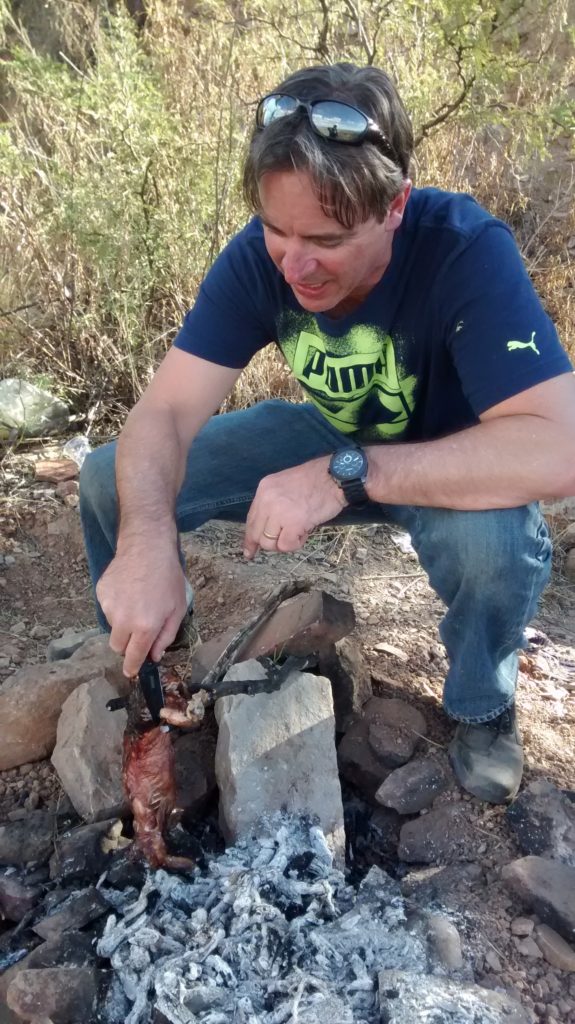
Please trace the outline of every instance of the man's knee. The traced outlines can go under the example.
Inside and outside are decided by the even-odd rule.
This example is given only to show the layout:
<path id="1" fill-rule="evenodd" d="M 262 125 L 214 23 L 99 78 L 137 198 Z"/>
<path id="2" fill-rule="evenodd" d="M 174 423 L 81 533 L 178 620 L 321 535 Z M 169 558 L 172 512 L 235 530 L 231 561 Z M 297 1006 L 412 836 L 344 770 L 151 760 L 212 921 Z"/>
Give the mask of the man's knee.
<path id="1" fill-rule="evenodd" d="M 82 466 L 80 474 L 80 498 L 83 509 L 90 508 L 101 513 L 108 514 L 115 512 L 117 500 L 116 493 L 115 470 L 115 442 L 97 448 L 87 456 Z"/>
<path id="2" fill-rule="evenodd" d="M 528 576 L 534 581 L 545 583 L 549 575 L 552 548 L 546 524 L 536 504 L 507 509 L 472 511 L 461 511 L 442 509 L 422 509 L 418 536 L 421 560 L 431 567 L 449 563 L 458 577 L 472 579 L 482 586 L 494 581 L 505 591 L 507 583 L 518 582 Z"/>

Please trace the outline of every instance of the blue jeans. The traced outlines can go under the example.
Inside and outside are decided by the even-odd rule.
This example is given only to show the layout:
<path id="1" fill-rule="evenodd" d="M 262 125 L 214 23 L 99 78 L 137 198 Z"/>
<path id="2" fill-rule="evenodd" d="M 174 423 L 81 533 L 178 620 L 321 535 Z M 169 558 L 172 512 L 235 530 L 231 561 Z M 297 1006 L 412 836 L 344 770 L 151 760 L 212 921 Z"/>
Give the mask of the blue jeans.
<path id="1" fill-rule="evenodd" d="M 448 608 L 439 628 L 450 663 L 444 690 L 444 708 L 453 719 L 479 723 L 494 718 L 513 702 L 517 673 L 517 649 L 524 645 L 524 628 L 531 619 L 550 573 L 551 544 L 545 523 L 536 504 L 502 510 L 468 511 L 371 503 L 360 510 L 348 509 L 331 523 L 349 525 L 390 522 L 406 529 L 433 588 Z M 348 439 L 333 428 L 312 405 L 269 400 L 248 409 L 213 417 L 200 432 L 189 452 L 185 479 L 177 499 L 176 518 L 179 533 L 192 531 L 210 519 L 244 522 L 261 477 L 330 453 L 350 443 Z M 89 567 L 94 586 L 114 555 L 117 529 L 117 503 L 115 485 L 115 443 L 94 450 L 85 461 L 80 478 L 80 507 Z M 101 609 L 97 608 L 101 626 L 108 628 Z"/>

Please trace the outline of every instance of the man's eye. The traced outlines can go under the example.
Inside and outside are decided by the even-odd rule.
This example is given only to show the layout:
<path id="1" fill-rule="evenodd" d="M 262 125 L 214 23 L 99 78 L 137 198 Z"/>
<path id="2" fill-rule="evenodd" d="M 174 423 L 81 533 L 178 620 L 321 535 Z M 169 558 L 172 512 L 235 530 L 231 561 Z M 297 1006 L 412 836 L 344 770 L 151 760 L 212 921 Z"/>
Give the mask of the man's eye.
<path id="1" fill-rule="evenodd" d="M 323 248 L 334 248 L 339 247 L 342 243 L 341 239 L 321 239 L 316 243 Z"/>

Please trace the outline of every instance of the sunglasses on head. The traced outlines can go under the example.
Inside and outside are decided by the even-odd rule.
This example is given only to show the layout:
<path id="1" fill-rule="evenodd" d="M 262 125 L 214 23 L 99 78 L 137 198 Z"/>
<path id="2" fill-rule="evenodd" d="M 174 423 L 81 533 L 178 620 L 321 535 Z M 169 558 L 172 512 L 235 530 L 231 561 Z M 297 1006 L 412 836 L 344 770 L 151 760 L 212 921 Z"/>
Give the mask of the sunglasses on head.
<path id="1" fill-rule="evenodd" d="M 354 145 L 360 144 L 364 141 L 370 141 L 378 144 L 383 153 L 399 167 L 398 159 L 391 145 L 383 132 L 373 120 L 356 107 L 337 100 L 318 100 L 307 102 L 283 93 L 273 93 L 262 97 L 256 111 L 256 127 L 263 130 L 273 122 L 287 116 L 304 111 L 314 132 L 324 139 Z"/>

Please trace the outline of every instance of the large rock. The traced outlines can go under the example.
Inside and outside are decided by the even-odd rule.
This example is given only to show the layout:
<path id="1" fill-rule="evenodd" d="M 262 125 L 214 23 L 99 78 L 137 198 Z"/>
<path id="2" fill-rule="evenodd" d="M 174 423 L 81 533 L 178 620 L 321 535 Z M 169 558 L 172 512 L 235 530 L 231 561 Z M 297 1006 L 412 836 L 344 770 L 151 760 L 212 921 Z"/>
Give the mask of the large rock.
<path id="1" fill-rule="evenodd" d="M 270 617 L 240 650 L 236 662 L 240 663 L 265 655 L 304 655 L 327 650 L 339 640 L 351 632 L 355 625 L 355 615 L 352 603 L 339 600 L 322 591 L 315 590 L 298 594 L 282 603 Z M 230 629 L 224 633 L 200 645 L 193 655 L 191 677 L 194 684 L 201 682 L 235 634 L 236 630 Z"/>
<path id="2" fill-rule="evenodd" d="M 488 990 L 477 985 L 457 982 L 446 978 L 393 970 L 383 970 L 378 975 L 381 1018 L 382 1024 L 414 1024 L 418 1021 L 434 1021 L 452 1024 L 530 1024 L 530 1018 L 518 1002 L 505 994 Z"/>
<path id="3" fill-rule="evenodd" d="M 364 706 L 361 716 L 354 721 L 346 732 L 338 747 L 338 757 L 341 773 L 349 782 L 358 787 L 368 799 L 373 800 L 376 792 L 393 769 L 409 760 L 425 732 L 426 724 L 424 717 L 418 710 L 401 700 L 371 697 Z"/>
<path id="4" fill-rule="evenodd" d="M 56 817 L 52 812 L 40 810 L 30 812 L 25 818 L 0 825 L 0 865 L 9 865 L 24 866 L 29 863 L 42 863 L 48 860 L 53 850 L 56 827 Z"/>
<path id="5" fill-rule="evenodd" d="M 331 687 L 328 679 L 307 673 L 293 672 L 276 693 L 225 697 L 216 702 L 215 710 L 219 728 L 216 755 L 216 775 L 220 791 L 220 810 L 222 827 L 228 839 L 234 840 L 251 828 L 262 816 L 279 810 L 316 815 L 336 855 L 342 857 L 344 849 L 343 811 L 334 740 L 335 727 Z M 258 678 L 265 674 L 263 667 L 254 660 L 232 667 L 225 678 Z"/>
<path id="6" fill-rule="evenodd" d="M 376 801 L 384 806 L 391 807 L 401 814 L 406 815 L 414 814 L 430 806 L 438 795 L 447 789 L 451 781 L 447 764 L 437 758 L 425 757 L 418 757 L 392 772 L 378 789 L 375 795 Z"/>
<path id="7" fill-rule="evenodd" d="M 117 693 L 125 693 L 129 684 L 121 672 L 121 660 L 110 650 L 107 638 L 99 637 L 83 645 L 69 661 L 27 667 L 15 673 L 5 681 L 0 691 L 0 719 L 2 723 L 3 737 L 0 747 L 0 771 L 45 758 L 51 754 L 56 741 L 57 723 L 65 700 L 78 686 L 98 677 L 107 679 Z"/>
<path id="8" fill-rule="evenodd" d="M 536 856 L 530 856 L 513 861 L 502 869 L 502 879 L 507 888 L 518 897 L 525 909 L 536 913 L 542 921 L 558 931 L 568 942 L 575 941 L 575 868 L 565 864 Z"/>
<path id="9" fill-rule="evenodd" d="M 365 704 L 364 715 L 369 724 L 368 735 L 369 744 L 376 755 L 388 768 L 393 769 L 405 764 L 413 755 L 426 731 L 426 721 L 422 713 L 411 705 L 396 698 L 389 699 L 374 697 Z"/>
<path id="10" fill-rule="evenodd" d="M 31 437 L 44 436 L 64 427 L 68 423 L 69 411 L 64 403 L 47 392 L 24 380 L 16 378 L 8 378 L 0 381 L 0 439 L 7 439 L 13 434 Z"/>
<path id="11" fill-rule="evenodd" d="M 370 672 L 369 667 L 358 645 L 348 637 L 345 637 L 320 654 L 320 672 L 331 681 L 335 712 L 336 730 L 343 733 L 349 725 L 351 717 L 361 712 L 363 706 L 373 696 Z"/>
<path id="12" fill-rule="evenodd" d="M 83 932 L 67 932 L 56 939 L 42 943 L 19 961 L 0 975 L 0 1021 L 4 1024 L 21 1024 L 22 1018 L 8 1010 L 6 996 L 11 983 L 18 975 L 27 970 L 65 966 L 85 966 L 95 963 L 96 956 L 93 944 L 93 936 Z M 91 1017 L 84 1017 L 87 1022 Z"/>
<path id="13" fill-rule="evenodd" d="M 240 657 L 244 660 L 258 657 L 265 654 L 304 655 L 326 648 L 351 632 L 355 626 L 355 615 L 353 605 L 349 602 L 340 600 L 323 591 L 313 590 L 296 595 L 283 602 L 242 649 Z"/>
<path id="14" fill-rule="evenodd" d="M 507 818 L 521 850 L 524 854 L 551 858 L 575 867 L 575 804 L 551 782 L 541 779 L 530 783 L 518 796 L 507 811 Z"/>
<path id="15" fill-rule="evenodd" d="M 10 983 L 7 993 L 7 1006 L 26 1021 L 38 1017 L 51 1019 L 54 1024 L 74 1024 L 78 1021 L 91 1021 L 96 1007 L 98 988 L 98 973 L 93 967 L 60 967 L 23 970 Z"/>
<path id="16" fill-rule="evenodd" d="M 469 859 L 469 851 L 475 848 L 476 842 L 463 808 L 456 804 L 451 806 L 446 804 L 430 811 L 430 812 L 404 824 L 401 830 L 398 855 L 401 860 L 411 863 L 452 863 L 456 861 Z"/>
<path id="17" fill-rule="evenodd" d="M 127 716 L 124 709 L 111 713 L 106 709 L 106 702 L 118 695 L 116 691 L 105 679 L 96 679 L 78 686 L 65 701 L 57 726 L 57 741 L 51 760 L 58 774 L 63 787 L 79 815 L 87 821 L 110 817 L 121 812 L 126 803 L 122 780 L 122 745 Z"/>
<path id="18" fill-rule="evenodd" d="M 369 723 L 364 719 L 359 719 L 352 724 L 343 737 L 337 749 L 339 768 L 342 776 L 353 785 L 357 787 L 366 798 L 373 801 L 376 792 L 391 771 L 375 753 L 368 742 Z"/>
<path id="19" fill-rule="evenodd" d="M 571 973 L 575 972 L 575 948 L 564 940 L 555 930 L 544 924 L 540 924 L 535 929 L 534 936 L 537 944 L 547 962 L 558 969 Z"/>

